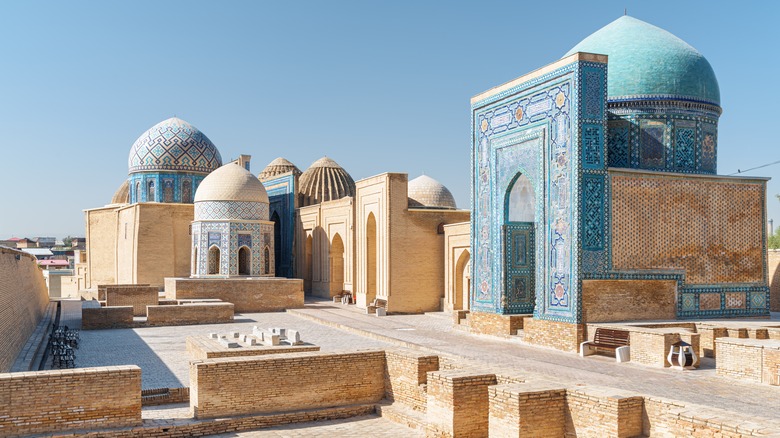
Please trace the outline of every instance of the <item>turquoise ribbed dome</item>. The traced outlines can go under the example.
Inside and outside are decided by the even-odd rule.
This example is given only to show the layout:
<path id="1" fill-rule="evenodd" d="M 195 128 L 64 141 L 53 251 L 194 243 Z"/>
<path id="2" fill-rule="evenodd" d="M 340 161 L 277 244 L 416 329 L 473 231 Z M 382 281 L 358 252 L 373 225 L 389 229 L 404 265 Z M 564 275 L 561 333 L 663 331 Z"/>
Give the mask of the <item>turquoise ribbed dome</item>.
<path id="1" fill-rule="evenodd" d="M 578 52 L 586 52 L 608 55 L 608 100 L 619 100 L 639 98 L 679 98 L 720 105 L 719 86 L 711 65 L 696 49 L 667 31 L 629 16 L 622 16 L 586 38 L 569 51 L 565 56 Z"/>

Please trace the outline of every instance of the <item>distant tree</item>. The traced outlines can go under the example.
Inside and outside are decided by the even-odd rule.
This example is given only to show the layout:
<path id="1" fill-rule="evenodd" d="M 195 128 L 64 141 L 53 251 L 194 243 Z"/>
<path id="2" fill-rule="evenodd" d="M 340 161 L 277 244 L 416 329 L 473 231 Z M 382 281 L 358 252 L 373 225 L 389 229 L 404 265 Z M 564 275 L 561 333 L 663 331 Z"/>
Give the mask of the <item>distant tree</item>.
<path id="1" fill-rule="evenodd" d="M 65 247 L 69 247 L 72 246 L 73 237 L 69 235 L 67 237 L 63 238 L 63 244 Z"/>
<path id="2" fill-rule="evenodd" d="M 780 226 L 775 232 L 773 235 L 769 236 L 768 241 L 768 248 L 771 249 L 780 249 Z"/>

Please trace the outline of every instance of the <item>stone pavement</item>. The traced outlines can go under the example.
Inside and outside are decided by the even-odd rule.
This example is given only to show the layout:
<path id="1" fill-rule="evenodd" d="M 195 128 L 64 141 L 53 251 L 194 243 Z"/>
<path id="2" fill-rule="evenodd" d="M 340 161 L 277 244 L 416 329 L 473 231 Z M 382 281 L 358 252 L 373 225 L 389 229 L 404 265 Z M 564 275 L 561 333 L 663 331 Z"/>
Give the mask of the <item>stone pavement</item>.
<path id="1" fill-rule="evenodd" d="M 372 416 L 366 416 L 340 420 L 332 420 L 319 422 L 294 424 L 263 429 L 255 431 L 239 432 L 227 434 L 213 435 L 215 437 L 227 438 L 232 437 L 272 438 L 336 437 L 361 438 L 378 436 L 411 438 L 425 436 L 422 432 L 414 430 L 380 417 Z"/>
<path id="2" fill-rule="evenodd" d="M 656 368 L 630 363 L 616 363 L 613 357 L 601 356 L 580 357 L 576 354 L 530 345 L 518 340 L 500 338 L 484 335 L 473 335 L 452 327 L 450 316 L 443 313 L 419 315 L 393 315 L 381 317 L 366 314 L 353 306 L 344 306 L 327 302 L 308 302 L 306 308 L 287 311 L 333 327 L 340 327 L 348 331 L 403 346 L 424 349 L 457 357 L 477 367 L 489 366 L 516 370 L 518 374 L 539 377 L 568 386 L 588 384 L 622 389 L 644 394 L 723 409 L 771 419 L 780 419 L 780 407 L 777 402 L 780 397 L 780 387 L 749 383 L 717 377 L 713 359 L 703 358 L 701 369 L 689 371 Z M 765 324 L 767 320 L 762 321 L 752 320 L 752 324 Z"/>
<path id="3" fill-rule="evenodd" d="M 253 326 L 290 328 L 299 330 L 303 341 L 319 346 L 324 351 L 388 348 L 391 344 L 352 334 L 283 312 L 275 313 L 237 314 L 233 323 L 227 324 L 200 325 L 102 330 L 83 330 L 80 334 L 81 339 L 75 362 L 77 367 L 87 367 L 135 364 L 142 368 L 142 389 L 189 386 L 189 363 L 191 359 L 186 350 L 186 336 L 204 336 L 211 332 L 225 333 L 233 331 L 250 334 Z M 72 328 L 80 326 L 80 301 L 63 302 L 61 325 L 68 325 Z"/>

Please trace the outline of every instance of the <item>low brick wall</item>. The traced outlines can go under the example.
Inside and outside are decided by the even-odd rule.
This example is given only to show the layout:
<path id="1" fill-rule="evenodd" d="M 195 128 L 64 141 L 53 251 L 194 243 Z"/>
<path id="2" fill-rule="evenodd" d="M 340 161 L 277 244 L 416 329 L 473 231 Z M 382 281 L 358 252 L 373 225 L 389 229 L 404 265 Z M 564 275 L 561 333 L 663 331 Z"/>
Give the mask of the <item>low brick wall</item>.
<path id="1" fill-rule="evenodd" d="M 187 403 L 189 402 L 189 387 L 180 387 L 178 388 L 162 388 L 142 390 L 142 406 L 155 406 L 168 404 Z"/>
<path id="2" fill-rule="evenodd" d="M 108 329 L 127 328 L 134 327 L 133 316 L 133 306 L 122 306 L 119 307 L 82 308 L 82 315 L 81 328 L 84 330 Z"/>
<path id="3" fill-rule="evenodd" d="M 478 334 L 486 334 L 505 337 L 516 334 L 517 330 L 523 329 L 523 318 L 530 316 L 528 315 L 504 315 L 492 313 L 480 312 L 470 312 L 468 317 L 470 332 Z"/>
<path id="4" fill-rule="evenodd" d="M 610 388 L 587 387 L 575 389 L 568 389 L 566 399 L 566 424 L 567 434 L 577 436 L 612 437 L 619 438 L 640 436 L 643 430 L 643 397 Z"/>
<path id="5" fill-rule="evenodd" d="M 716 358 L 716 346 L 715 339 L 722 337 L 728 337 L 728 330 L 724 327 L 705 326 L 700 325 L 695 329 L 700 335 L 700 348 L 698 354 L 702 357 Z"/>
<path id="6" fill-rule="evenodd" d="M 754 382 L 775 385 L 779 385 L 778 374 L 780 370 L 780 340 L 733 338 L 726 337 L 716 339 L 718 355 L 716 362 L 717 375 L 747 380 Z"/>
<path id="7" fill-rule="evenodd" d="M 254 346 L 248 347 L 243 345 L 237 348 L 229 348 L 224 346 L 215 340 L 201 336 L 202 337 L 187 337 L 186 342 L 187 351 L 193 359 L 211 359 L 229 357 L 260 356 L 264 355 L 307 352 L 312 352 L 319 351 L 321 347 L 314 345 L 304 345 Z"/>
<path id="8" fill-rule="evenodd" d="M 97 301 L 106 301 L 106 291 L 107 287 L 128 287 L 132 288 L 140 286 L 151 286 L 147 283 L 141 283 L 137 284 L 105 284 L 97 286 Z"/>
<path id="9" fill-rule="evenodd" d="M 0 374 L 0 436 L 15 436 L 56 432 L 78 429 L 101 429 L 117 427 L 137 426 L 141 424 L 141 371 L 139 367 L 132 365 L 63 370 Z"/>
<path id="10" fill-rule="evenodd" d="M 146 326 L 159 326 L 182 325 L 228 323 L 233 322 L 234 312 L 234 305 L 231 303 L 198 303 L 178 305 L 153 305 L 147 306 L 147 317 Z"/>
<path id="11" fill-rule="evenodd" d="M 643 410 L 644 418 L 642 436 L 658 437 L 703 437 L 710 438 L 733 437 L 776 436 L 780 431 L 780 422 L 774 421 L 768 421 L 751 416 L 708 407 L 686 404 L 671 400 L 652 397 L 645 397 Z"/>
<path id="12" fill-rule="evenodd" d="M 565 421 L 566 391 L 562 387 L 546 383 L 524 383 L 499 385 L 489 387 L 489 437 L 519 437 L 528 436 L 551 437 L 562 437 L 565 433 Z"/>
<path id="13" fill-rule="evenodd" d="M 292 279 L 267 277 L 265 278 L 236 278 L 218 279 L 200 278 L 196 279 L 186 278 L 165 278 L 165 291 L 166 299 L 217 299 L 234 304 L 235 312 L 242 313 L 271 312 L 304 307 L 303 279 Z"/>
<path id="14" fill-rule="evenodd" d="M 565 351 L 574 352 L 578 351 L 580 343 L 584 341 L 584 325 L 580 324 L 573 324 L 544 320 L 529 317 L 524 319 L 524 327 L 525 341 L 532 344 L 550 347 Z"/>
<path id="15" fill-rule="evenodd" d="M 296 353 L 280 356 L 208 359 L 190 362 L 190 407 L 194 418 L 210 418 L 267 413 L 277 413 L 302 409 L 324 408 L 366 403 L 376 403 L 384 397 L 385 391 L 384 383 L 385 355 L 383 351 L 362 351 L 351 353 Z"/>
<path id="16" fill-rule="evenodd" d="M 427 411 L 427 420 L 434 436 L 487 436 L 489 427 L 489 402 L 488 387 L 497 383 L 495 374 L 486 374 L 465 370 L 432 371 L 428 375 Z"/>
<path id="17" fill-rule="evenodd" d="M 105 286 L 106 302 L 106 306 L 110 307 L 123 306 L 133 306 L 133 316 L 146 316 L 146 307 L 152 305 L 157 305 L 159 297 L 159 288 L 152 286 Z"/>
<path id="18" fill-rule="evenodd" d="M 385 397 L 389 400 L 422 412 L 426 412 L 427 394 L 427 372 L 439 370 L 439 356 L 421 353 L 409 350 L 386 351 Z"/>
<path id="19" fill-rule="evenodd" d="M 676 297 L 677 285 L 676 280 L 582 280 L 582 321 L 587 323 L 650 320 L 667 320 L 676 318 L 677 301 Z M 626 305 L 615 306 L 616 301 Z"/>

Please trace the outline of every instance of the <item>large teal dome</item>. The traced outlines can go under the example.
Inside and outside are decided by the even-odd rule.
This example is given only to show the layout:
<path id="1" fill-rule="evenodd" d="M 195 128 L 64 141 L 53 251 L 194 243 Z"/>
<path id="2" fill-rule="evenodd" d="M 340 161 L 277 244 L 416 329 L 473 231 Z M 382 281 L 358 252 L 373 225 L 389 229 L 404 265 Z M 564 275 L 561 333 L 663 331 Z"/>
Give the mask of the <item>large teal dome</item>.
<path id="1" fill-rule="evenodd" d="M 608 55 L 608 97 L 610 101 L 622 100 L 671 98 L 701 102 L 717 105 L 721 103 L 718 83 L 711 65 L 696 49 L 667 31 L 632 17 L 622 16 L 586 38 L 570 50 L 565 56 L 578 52 L 586 52 Z"/>

